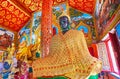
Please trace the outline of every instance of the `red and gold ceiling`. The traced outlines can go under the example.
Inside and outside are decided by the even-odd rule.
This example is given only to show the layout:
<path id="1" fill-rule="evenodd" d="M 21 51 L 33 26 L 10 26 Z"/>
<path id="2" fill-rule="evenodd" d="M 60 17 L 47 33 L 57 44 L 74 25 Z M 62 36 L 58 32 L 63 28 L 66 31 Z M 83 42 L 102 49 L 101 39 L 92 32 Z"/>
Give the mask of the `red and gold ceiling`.
<path id="1" fill-rule="evenodd" d="M 90 13 L 88 14 L 93 14 L 94 12 L 96 1 L 97 0 L 69 0 L 69 2 L 68 2 L 70 6 L 74 8 L 83 12 Z"/>
<path id="2" fill-rule="evenodd" d="M 92 14 L 94 13 L 95 3 L 96 5 L 96 0 L 68 0 L 68 2 L 70 6 L 74 8 L 87 13 Z M 42 8 L 41 9 L 42 5 L 42 0 L 15 0 L 18 2 L 22 3 L 22 5 L 27 7 L 28 8 L 32 11 L 34 12 L 35 11 L 41 10 Z M 56 5 L 66 2 L 67 0 L 53 0 L 53 6 Z"/>
<path id="3" fill-rule="evenodd" d="M 9 0 L 3 0 L 1 1 L 0 2 L 0 25 L 10 30 L 15 31 L 19 31 L 26 23 L 30 18 L 30 15 L 28 14 L 16 5 L 12 2 Z"/>
<path id="4" fill-rule="evenodd" d="M 5 28 L 9 29 L 13 31 L 18 31 L 27 23 L 30 18 L 32 13 L 36 11 L 38 11 L 42 9 L 41 6 L 42 8 L 42 0 L 0 0 L 0 25 Z M 95 4 L 95 0 L 68 0 L 68 2 L 70 6 L 74 8 L 83 12 L 90 13 L 88 14 L 93 14 L 94 12 Z M 53 0 L 53 6 L 56 5 L 66 2 L 67 0 Z"/>
<path id="5" fill-rule="evenodd" d="M 20 3 L 22 3 L 20 4 L 24 6 L 28 9 L 32 11 L 30 12 L 33 12 L 38 11 L 42 9 L 42 0 L 15 0 Z M 53 6 L 56 5 L 60 4 L 65 2 L 67 0 L 53 0 Z M 48 1 L 49 1 L 50 0 L 48 0 Z"/>
<path id="6" fill-rule="evenodd" d="M 42 0 L 15 0 L 19 3 L 31 12 L 33 12 L 38 11 L 42 9 L 41 6 L 42 8 Z"/>

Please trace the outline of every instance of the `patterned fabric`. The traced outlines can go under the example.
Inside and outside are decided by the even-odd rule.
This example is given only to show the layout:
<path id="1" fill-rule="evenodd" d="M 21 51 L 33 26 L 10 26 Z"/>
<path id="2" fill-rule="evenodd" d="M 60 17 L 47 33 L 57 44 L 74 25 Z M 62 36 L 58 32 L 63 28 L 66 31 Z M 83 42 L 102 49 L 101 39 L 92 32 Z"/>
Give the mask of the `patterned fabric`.
<path id="1" fill-rule="evenodd" d="M 88 50 L 87 45 L 85 40 L 84 35 L 81 31 L 73 30 L 69 30 L 68 32 L 63 35 L 62 33 L 59 34 L 54 36 L 52 39 L 50 46 L 50 52 L 48 56 L 44 58 L 41 58 L 33 62 L 33 77 L 48 76 L 52 76 L 63 75 L 68 77 L 72 79 L 76 79 L 81 78 L 85 79 L 87 77 L 92 73 L 99 73 L 101 70 L 101 61 L 100 61 L 95 58 L 91 56 Z"/>
<path id="2" fill-rule="evenodd" d="M 109 60 L 108 56 L 109 57 L 105 43 L 106 42 L 100 42 L 102 43 L 98 43 L 97 46 L 98 53 L 98 57 L 102 62 L 103 66 L 102 70 L 105 71 L 110 71 L 111 69 Z"/>

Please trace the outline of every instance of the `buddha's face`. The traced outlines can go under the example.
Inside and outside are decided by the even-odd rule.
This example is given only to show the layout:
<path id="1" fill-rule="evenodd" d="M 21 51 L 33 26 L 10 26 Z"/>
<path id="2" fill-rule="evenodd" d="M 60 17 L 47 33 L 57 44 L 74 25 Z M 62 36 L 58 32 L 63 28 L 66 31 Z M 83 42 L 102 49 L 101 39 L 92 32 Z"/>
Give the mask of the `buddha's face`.
<path id="1" fill-rule="evenodd" d="M 59 18 L 59 23 L 61 27 L 61 28 L 65 29 L 68 28 L 69 22 L 69 21 L 67 16 L 63 16 Z"/>

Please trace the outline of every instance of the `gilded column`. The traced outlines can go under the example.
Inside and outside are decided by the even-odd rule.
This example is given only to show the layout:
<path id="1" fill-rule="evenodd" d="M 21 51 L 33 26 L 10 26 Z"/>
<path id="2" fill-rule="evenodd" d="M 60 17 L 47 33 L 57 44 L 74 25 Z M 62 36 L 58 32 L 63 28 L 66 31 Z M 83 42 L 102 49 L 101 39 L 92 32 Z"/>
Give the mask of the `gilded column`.
<path id="1" fill-rule="evenodd" d="M 52 5 L 53 1 L 51 0 L 42 0 L 42 15 L 41 26 L 42 38 L 41 36 L 42 48 L 42 57 L 46 56 L 47 54 L 48 56 L 49 50 L 49 46 L 52 35 Z"/>

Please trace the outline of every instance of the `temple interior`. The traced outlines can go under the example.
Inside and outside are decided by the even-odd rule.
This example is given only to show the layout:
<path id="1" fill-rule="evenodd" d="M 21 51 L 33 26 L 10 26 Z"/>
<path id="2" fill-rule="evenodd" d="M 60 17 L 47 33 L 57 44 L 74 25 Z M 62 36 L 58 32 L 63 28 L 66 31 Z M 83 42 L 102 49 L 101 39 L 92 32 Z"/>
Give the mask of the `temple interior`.
<path id="1" fill-rule="evenodd" d="M 0 0 L 0 79 L 120 79 L 120 0 Z M 81 53 L 74 57 L 77 62 L 78 58 L 81 64 L 84 68 L 79 70 L 73 71 L 69 68 L 69 64 L 65 67 L 63 63 L 67 61 L 64 55 L 69 55 L 72 50 L 72 53 L 77 52 Z M 94 57 L 97 63 L 102 62 L 101 71 L 98 67 L 98 70 L 90 69 L 99 72 L 94 74 L 89 74 L 93 71 L 90 71 L 88 76 L 87 70 L 89 70 L 85 64 L 89 65 L 90 61 L 84 62 L 83 61 L 88 58 L 92 62 L 92 58 L 87 57 L 86 51 L 88 49 L 90 56 Z M 65 32 L 64 36 L 59 38 L 65 38 L 61 41 L 54 38 L 63 33 L 67 29 L 63 28 L 61 30 L 62 24 L 59 22 L 61 21 L 60 16 L 67 16 L 69 22 L 69 26 L 67 30 L 77 30 L 76 36 L 72 37 L 73 33 L 69 31 L 67 33 Z M 82 32 L 84 35 L 86 43 L 80 42 L 72 43 L 76 40 L 77 36 L 81 36 L 81 41 L 82 37 L 78 32 Z M 63 67 L 59 75 L 59 68 L 57 62 L 61 63 Z M 62 52 L 64 50 L 64 46 L 58 44 L 65 44 L 67 50 L 63 55 Z M 74 73 L 79 74 L 80 71 L 80 77 L 72 76 L 74 75 L 70 73 Z M 73 67 L 79 68 L 79 66 L 76 67 L 75 65 L 80 63 L 72 62 Z M 79 50 L 77 50 L 85 44 L 88 45 L 86 49 L 84 47 Z M 67 37 L 70 42 L 70 44 L 65 43 Z M 62 23 L 65 23 L 65 19 L 62 19 Z M 75 48 L 71 46 L 70 48 L 69 45 L 77 46 Z M 46 62 L 50 64 L 51 65 L 46 65 Z M 89 67 L 94 68 L 94 66 L 92 65 Z M 69 56 L 71 57 L 74 56 L 73 54 Z M 54 54 L 53 51 L 57 51 Z M 65 75 L 71 75 L 70 77 Z M 83 77 L 87 75 L 87 78 Z M 56 46 L 55 48 L 54 50 L 54 46 Z M 82 54 L 81 52 L 82 49 Z"/>

